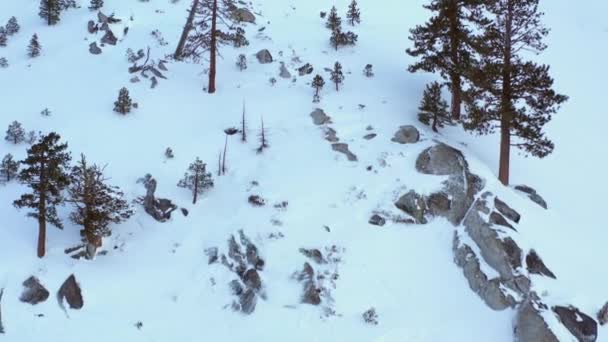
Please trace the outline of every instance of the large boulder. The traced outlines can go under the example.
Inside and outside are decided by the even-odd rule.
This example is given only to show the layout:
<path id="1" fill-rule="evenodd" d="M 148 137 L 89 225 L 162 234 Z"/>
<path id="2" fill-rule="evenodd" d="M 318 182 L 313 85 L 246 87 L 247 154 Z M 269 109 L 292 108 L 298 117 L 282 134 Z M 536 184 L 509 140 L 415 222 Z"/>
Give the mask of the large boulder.
<path id="1" fill-rule="evenodd" d="M 399 198 L 399 200 L 395 204 L 395 206 L 411 216 L 417 224 L 426 224 L 427 222 L 425 215 L 427 211 L 427 207 L 426 202 L 424 197 L 413 190 L 410 190 L 409 192 Z"/>
<path id="2" fill-rule="evenodd" d="M 65 309 L 64 306 L 64 300 L 68 302 L 69 307 L 73 309 L 80 309 L 83 307 L 84 303 L 80 286 L 77 282 L 75 277 L 72 273 L 66 280 L 62 285 L 59 290 L 57 294 L 58 301 L 60 306 Z"/>
<path id="3" fill-rule="evenodd" d="M 318 108 L 317 108 L 309 115 L 312 117 L 314 125 L 322 125 L 326 124 L 331 123 L 331 119 L 322 109 Z"/>
<path id="4" fill-rule="evenodd" d="M 411 125 L 407 125 L 405 126 L 401 126 L 398 131 L 394 135 L 391 141 L 402 144 L 408 144 L 417 143 L 420 139 L 420 134 L 417 128 Z"/>
<path id="5" fill-rule="evenodd" d="M 571 306 L 567 307 L 561 306 L 552 307 L 553 312 L 557 315 L 560 321 L 568 330 L 572 335 L 576 337 L 579 342 L 593 342 L 597 340 L 598 330 L 597 323 L 594 319 L 578 310 L 578 308 Z"/>
<path id="6" fill-rule="evenodd" d="M 545 276 L 556 279 L 555 274 L 547 267 L 539 256 L 534 249 L 531 249 L 525 259 L 527 271 L 532 274 L 537 274 Z"/>
<path id="7" fill-rule="evenodd" d="M 273 58 L 269 50 L 265 49 L 264 49 L 255 54 L 257 59 L 258 59 L 259 63 L 264 64 L 272 63 L 273 62 Z"/>
<path id="8" fill-rule="evenodd" d="M 515 341 L 520 342 L 560 342 L 545 321 L 541 313 L 547 309 L 532 299 L 528 299 L 519 306 L 516 316 L 514 329 Z"/>
<path id="9" fill-rule="evenodd" d="M 49 296 L 49 292 L 40 282 L 38 278 L 31 276 L 22 283 L 24 289 L 20 297 L 20 301 L 26 303 L 33 305 L 43 302 L 47 300 Z"/>
<path id="10" fill-rule="evenodd" d="M 235 20 L 242 22 L 253 23 L 255 23 L 256 18 L 254 14 L 249 10 L 246 8 L 236 8 L 232 13 L 233 16 Z"/>

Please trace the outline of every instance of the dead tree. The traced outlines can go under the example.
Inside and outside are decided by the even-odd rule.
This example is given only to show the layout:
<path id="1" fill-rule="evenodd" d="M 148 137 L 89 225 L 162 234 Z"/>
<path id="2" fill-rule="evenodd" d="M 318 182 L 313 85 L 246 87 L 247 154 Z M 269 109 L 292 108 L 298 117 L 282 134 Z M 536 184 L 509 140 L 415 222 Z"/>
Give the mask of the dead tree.
<path id="1" fill-rule="evenodd" d="M 184 49 L 188 36 L 190 32 L 194 26 L 193 24 L 197 9 L 199 5 L 200 0 L 193 0 L 186 23 L 184 26 L 181 36 L 174 54 L 174 58 L 177 60 L 181 60 Z"/>

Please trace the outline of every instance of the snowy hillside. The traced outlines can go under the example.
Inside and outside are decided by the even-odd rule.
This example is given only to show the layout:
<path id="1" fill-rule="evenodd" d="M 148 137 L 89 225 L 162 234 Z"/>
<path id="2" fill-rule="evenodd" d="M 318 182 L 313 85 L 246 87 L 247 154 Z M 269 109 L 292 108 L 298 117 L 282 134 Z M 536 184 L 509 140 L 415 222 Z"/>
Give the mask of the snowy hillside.
<path id="1" fill-rule="evenodd" d="M 606 188 L 602 178 L 607 158 L 599 151 L 603 118 L 599 104 L 605 72 L 596 70 L 603 63 L 608 26 L 603 19 L 608 4 L 593 0 L 588 9 L 559 0 L 541 2 L 551 31 L 547 52 L 538 58 L 552 65 L 557 87 L 572 98 L 547 128 L 557 145 L 555 153 L 543 160 L 513 156 L 512 183 L 533 186 L 548 202 L 548 211 L 497 180 L 498 136 L 476 137 L 452 126 L 436 134 L 417 120 L 417 109 L 424 86 L 435 76 L 407 73 L 409 29 L 425 20 L 424 1 L 360 0 L 362 23 L 351 29 L 359 35 L 358 45 L 333 51 L 321 12 L 335 5 L 343 14 L 350 0 L 257 0 L 246 4 L 256 15 L 256 24 L 245 24 L 249 47 L 221 46 L 215 95 L 205 93 L 207 63 L 176 62 L 166 58 L 174 51 L 190 5 L 188 0 L 106 0 L 101 12 L 123 20 L 110 26 L 119 40 L 115 46 L 100 43 L 104 32 L 87 33 L 87 22 L 98 19 L 97 12 L 88 10 L 88 1 L 80 0 L 82 8 L 65 10 L 59 24 L 47 27 L 38 15 L 39 0 L 0 1 L 0 24 L 15 16 L 22 27 L 0 51 L 10 65 L 0 69 L 0 128 L 18 120 L 27 131 L 56 132 L 67 142 L 74 162 L 83 152 L 90 161 L 104 166 L 110 183 L 121 188 L 130 202 L 147 195 L 139 179 L 150 173 L 158 183 L 155 196 L 172 200 L 178 208 L 167 222 L 157 222 L 136 202 L 134 217 L 115 226 L 94 260 L 74 259 L 63 251 L 81 244 L 80 228 L 69 221 L 70 204 L 59 210 L 65 229 L 48 228 L 46 257 L 36 258 L 37 221 L 12 205 L 27 187 L 14 181 L 0 186 L 0 270 L 2 341 L 221 341 L 513 341 L 519 306 L 527 297 L 499 282 L 511 306 L 494 311 L 472 287 L 456 257 L 458 247 L 469 246 L 479 260 L 478 269 L 490 278 L 529 279 L 531 288 L 548 307 L 573 305 L 593 318 L 608 299 L 602 262 L 608 236 L 600 220 Z M 480 210 L 481 226 L 502 239 L 512 239 L 520 249 L 519 266 L 507 277 L 487 257 L 468 220 L 487 198 L 488 210 L 500 212 L 495 196 L 522 216 L 517 221 L 507 217 L 512 229 L 492 225 L 492 216 Z M 461 182 L 468 202 L 457 224 L 450 222 L 458 205 L 452 192 L 446 199 L 450 205 L 421 225 L 395 205 L 411 190 L 426 200 L 445 189 L 448 182 Z M 231 266 L 237 246 L 262 283 L 256 287 L 254 312 L 248 314 L 232 308 L 241 300 L 231 284 L 249 283 Z M 216 184 L 193 205 L 191 191 L 176 186 L 197 156 L 206 162 Z M 130 74 L 126 50 L 149 49 L 152 60 L 166 59 L 167 70 L 154 88 L 142 74 Z M 421 157 L 442 143 L 452 146 L 455 172 L 421 171 Z M 83 309 L 60 309 L 55 293 L 72 273 L 82 289 Z M 47 300 L 34 306 L 20 302 L 24 280 L 34 275 L 51 294 Z M 228 136 L 225 175 L 217 176 L 218 155 L 224 150 L 227 128 L 240 126 L 245 105 L 248 141 L 240 142 L 240 135 Z M 552 312 L 539 310 L 559 341 L 577 341 Z M 112 111 L 121 87 L 127 87 L 137 107 L 125 116 Z M 530 272 L 525 260 L 533 248 L 557 279 Z M 403 144 L 391 141 L 396 131 L 411 124 L 421 133 L 418 142 Z M 308 287 L 306 265 L 313 267 L 320 303 L 302 303 Z M 337 60 L 344 66 L 345 84 L 336 92 L 327 71 Z M 9 152 L 21 161 L 29 145 L 0 142 L 0 158 Z M 312 103 L 311 79 L 319 72 L 326 80 L 320 103 Z M 38 58 L 27 57 L 27 45 L 35 32 L 43 49 Z M 256 154 L 262 117 L 270 147 Z M 275 61 L 259 64 L 255 53 L 267 48 Z M 366 323 L 361 316 L 372 307 L 378 315 L 377 324 Z M 247 55 L 248 69 L 241 71 L 234 65 L 239 54 Z M 300 76 L 297 69 L 308 62 L 315 67 L 313 74 Z M 608 341 L 608 330 L 598 325 L 597 341 Z M 368 223 L 375 213 L 387 221 L 382 227 Z M 248 200 L 253 194 L 265 199 L 265 206 L 252 205 Z M 373 64 L 374 78 L 363 76 L 365 64 Z M 93 41 L 102 49 L 101 55 L 88 52 Z M 279 76 L 282 62 L 292 77 Z M 174 151 L 174 159 L 164 157 L 168 147 Z M 157 29 L 167 44 L 150 34 Z M 48 107 L 50 116 L 39 114 Z"/>

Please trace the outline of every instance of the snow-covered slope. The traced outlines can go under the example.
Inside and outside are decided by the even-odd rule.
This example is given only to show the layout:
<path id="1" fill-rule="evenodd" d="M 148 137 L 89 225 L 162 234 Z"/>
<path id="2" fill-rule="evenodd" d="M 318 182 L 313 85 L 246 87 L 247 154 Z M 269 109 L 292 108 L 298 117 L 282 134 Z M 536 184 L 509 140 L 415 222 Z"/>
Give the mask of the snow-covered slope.
<path id="1" fill-rule="evenodd" d="M 573 100 L 553 126 L 559 151 L 547 161 L 518 160 L 513 174 L 517 182 L 536 184 L 554 210 L 544 210 L 494 180 L 493 137 L 477 140 L 451 129 L 442 137 L 418 125 L 415 114 L 422 88 L 433 76 L 407 74 L 408 29 L 426 19 L 421 1 L 360 1 L 364 23 L 353 29 L 359 36 L 359 45 L 334 52 L 328 44 L 329 33 L 318 14 L 335 4 L 343 14 L 349 1 L 293 0 L 254 0 L 257 24 L 246 27 L 250 46 L 238 49 L 223 46 L 218 73 L 218 92 L 212 96 L 204 93 L 203 64 L 168 63 L 167 79 L 151 90 L 148 80 L 131 84 L 125 50 L 150 47 L 152 58 L 159 59 L 173 52 L 190 2 L 105 0 L 104 12 L 122 18 L 129 31 L 115 47 L 105 46 L 101 55 L 89 54 L 89 44 L 102 38 L 86 32 L 87 22 L 97 16 L 84 7 L 65 12 L 59 25 L 47 28 L 37 15 L 38 0 L 0 1 L 0 23 L 15 15 L 23 28 L 0 52 L 11 66 L 0 70 L 0 128 L 17 119 L 28 130 L 60 133 L 75 157 L 84 152 L 90 160 L 104 164 L 113 184 L 120 186 L 131 200 L 146 193 L 137 179 L 150 172 L 159 182 L 157 196 L 169 198 L 191 213 L 186 217 L 176 211 L 169 222 L 157 223 L 141 209 L 126 223 L 113 227 L 114 234 L 103 243 L 107 253 L 91 261 L 70 259 L 63 250 L 79 243 L 78 227 L 68 223 L 69 206 L 59 212 L 66 222 L 65 230 L 49 229 L 47 257 L 38 260 L 35 254 L 36 223 L 11 206 L 24 187 L 13 182 L 0 188 L 0 286 L 5 288 L 1 309 L 6 341 L 60 340 L 127 341 L 281 341 L 512 341 L 513 310 L 491 311 L 472 290 L 453 261 L 452 242 L 454 228 L 442 217 L 422 226 L 389 223 L 381 228 L 367 224 L 374 210 L 395 210 L 393 202 L 409 188 L 427 194 L 439 188 L 441 180 L 418 174 L 414 167 L 417 155 L 437 139 L 462 148 L 476 174 L 487 180 L 487 188 L 505 199 L 522 214 L 521 239 L 534 246 L 561 281 L 536 283 L 556 301 L 570 302 L 593 314 L 608 296 L 602 287 L 605 273 L 582 266 L 596 264 L 606 238 L 588 208 L 599 209 L 601 175 L 591 172 L 587 185 L 570 186 L 571 168 L 601 169 L 602 164 L 585 165 L 568 130 L 584 114 L 590 130 L 600 126 L 588 93 L 580 84 L 581 74 L 570 70 L 562 53 L 570 49 L 565 37 L 575 38 L 570 28 L 605 38 L 607 27 L 577 24 L 556 28 L 565 3 L 546 3 L 549 23 L 555 29 L 549 54 L 559 85 Z M 216 247 L 226 253 L 228 239 L 241 230 L 257 245 L 266 265 L 260 273 L 267 299 L 260 299 L 252 316 L 232 311 L 230 306 L 234 298 L 227 284 L 237 276 L 221 264 L 209 264 L 205 249 Z M 228 174 L 215 179 L 216 185 L 193 207 L 189 192 L 175 186 L 195 157 L 201 157 L 214 171 L 219 151 L 223 150 L 225 128 L 239 125 L 243 103 L 247 110 L 249 143 L 230 137 L 227 156 Z M 309 76 L 299 77 L 295 68 L 310 62 L 329 81 L 325 68 L 337 61 L 344 65 L 346 80 L 338 93 L 327 83 L 319 105 L 333 119 L 330 125 L 358 158 L 356 163 L 333 151 L 321 127 L 314 125 L 309 113 L 314 110 Z M 338 275 L 321 307 L 299 303 L 303 286 L 292 277 L 307 260 L 299 248 L 333 249 L 336 261 L 316 268 Z M 68 275 L 75 274 L 83 290 L 85 308 L 65 314 L 55 302 L 54 294 Z M 52 293 L 48 301 L 33 307 L 19 302 L 23 279 L 35 274 Z M 390 141 L 399 125 L 417 124 L 423 135 L 420 144 L 402 145 Z M 140 107 L 124 117 L 111 111 L 120 87 L 126 86 Z M 272 147 L 256 155 L 256 135 L 262 116 Z M 32 34 L 37 32 L 44 50 L 37 59 L 26 58 L 26 47 Z M 0 153 L 24 157 L 26 145 L 2 143 Z M 254 54 L 265 47 L 276 57 L 273 64 L 258 64 Z M 379 325 L 366 325 L 360 315 L 373 306 L 379 314 Z M 297 76 L 296 82 L 278 77 L 280 60 Z M 247 55 L 250 67 L 241 73 L 233 64 L 240 52 Z M 264 197 L 269 204 L 259 209 L 246 202 L 252 193 Z M 366 63 L 374 64 L 375 78 L 368 79 L 361 74 Z M 169 44 L 161 47 L 150 33 L 157 28 Z M 165 161 L 163 153 L 170 146 L 176 158 Z M 285 211 L 272 207 L 283 200 L 289 203 Z M 47 106 L 53 112 L 49 118 L 38 114 Z M 371 132 L 378 136 L 370 141 L 362 137 Z M 274 87 L 268 83 L 271 76 L 279 80 Z M 567 186 L 567 194 L 558 192 L 559 186 Z M 577 180 L 587 177 L 575 170 Z M 570 225 L 578 219 L 585 227 Z M 581 67 L 592 68 L 591 60 Z"/>

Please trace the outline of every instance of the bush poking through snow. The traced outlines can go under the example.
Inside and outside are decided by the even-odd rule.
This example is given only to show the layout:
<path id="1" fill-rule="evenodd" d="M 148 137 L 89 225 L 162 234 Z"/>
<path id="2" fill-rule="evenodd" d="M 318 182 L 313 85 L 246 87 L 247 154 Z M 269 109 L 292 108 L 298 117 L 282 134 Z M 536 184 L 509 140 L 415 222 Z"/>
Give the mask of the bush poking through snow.
<path id="1" fill-rule="evenodd" d="M 257 207 L 261 207 L 265 205 L 266 203 L 265 199 L 258 195 L 250 195 L 248 199 L 248 201 L 252 206 Z"/>
<path id="2" fill-rule="evenodd" d="M 376 312 L 375 308 L 372 307 L 363 313 L 362 315 L 364 322 L 374 325 L 378 325 L 378 316 Z"/>
<path id="3" fill-rule="evenodd" d="M 239 69 L 241 71 L 247 69 L 247 62 L 246 57 L 244 54 L 240 54 L 237 59 L 236 65 Z"/>
<path id="4" fill-rule="evenodd" d="M 20 28 L 20 25 L 19 25 L 17 20 L 16 17 L 12 16 L 8 21 L 6 25 L 6 34 L 10 36 L 15 34 L 19 32 Z"/>
<path id="5" fill-rule="evenodd" d="M 51 111 L 47 108 L 44 109 L 39 113 L 43 116 L 47 117 L 51 115 Z"/>
<path id="6" fill-rule="evenodd" d="M 172 149 L 170 147 L 166 147 L 168 148 L 166 149 L 164 154 L 166 159 L 172 159 L 174 158 L 174 154 Z"/>
<path id="7" fill-rule="evenodd" d="M 9 66 L 8 61 L 5 57 L 0 57 L 0 68 L 7 68 Z"/>
<path id="8" fill-rule="evenodd" d="M 0 183 L 9 182 L 16 178 L 19 170 L 19 162 L 14 160 L 12 155 L 9 153 L 4 157 L 0 163 Z"/>
<path id="9" fill-rule="evenodd" d="M 37 34 L 34 34 L 31 39 L 28 48 L 28 55 L 30 58 L 34 58 L 39 56 L 41 51 L 41 46 L 39 42 Z"/>
<path id="10" fill-rule="evenodd" d="M 374 76 L 373 68 L 372 64 L 367 64 L 364 69 L 363 73 L 366 77 L 370 78 Z"/>

